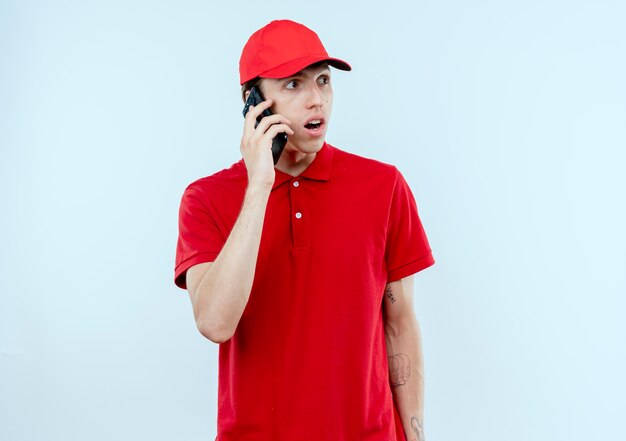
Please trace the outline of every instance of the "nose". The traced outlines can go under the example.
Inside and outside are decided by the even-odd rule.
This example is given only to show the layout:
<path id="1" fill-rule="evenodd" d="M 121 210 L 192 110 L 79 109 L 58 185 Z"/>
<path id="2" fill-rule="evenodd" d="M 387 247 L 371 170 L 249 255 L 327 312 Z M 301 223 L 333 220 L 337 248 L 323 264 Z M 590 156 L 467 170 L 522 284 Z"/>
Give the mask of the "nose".
<path id="1" fill-rule="evenodd" d="M 313 85 L 310 89 L 308 96 L 308 100 L 307 101 L 308 107 L 314 107 L 316 106 L 321 107 L 324 103 L 324 97 L 321 92 L 317 85 Z"/>

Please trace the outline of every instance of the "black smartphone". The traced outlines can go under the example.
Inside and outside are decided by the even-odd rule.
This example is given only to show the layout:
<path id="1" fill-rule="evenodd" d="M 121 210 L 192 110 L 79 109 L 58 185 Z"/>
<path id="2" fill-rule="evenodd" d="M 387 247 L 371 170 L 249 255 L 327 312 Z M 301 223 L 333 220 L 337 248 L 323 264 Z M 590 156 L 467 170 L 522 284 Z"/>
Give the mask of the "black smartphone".
<path id="1" fill-rule="evenodd" d="M 278 161 L 280 156 L 287 142 L 287 133 L 281 132 L 274 137 L 272 141 L 272 151 L 274 166 Z M 246 102 L 242 113 L 243 113 L 244 118 L 247 113 L 251 105 L 256 106 L 265 100 L 260 91 L 255 85 L 251 90 Z M 273 115 L 269 108 L 263 111 L 257 118 L 255 125 L 255 129 L 263 117 Z"/>

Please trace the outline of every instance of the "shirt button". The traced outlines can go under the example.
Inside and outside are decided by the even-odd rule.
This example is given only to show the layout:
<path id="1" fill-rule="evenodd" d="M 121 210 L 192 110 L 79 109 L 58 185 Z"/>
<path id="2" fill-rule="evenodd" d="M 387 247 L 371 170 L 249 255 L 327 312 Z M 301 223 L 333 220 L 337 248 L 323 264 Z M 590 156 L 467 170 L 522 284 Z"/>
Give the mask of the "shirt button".
<path id="1" fill-rule="evenodd" d="M 295 215 L 296 218 L 300 219 L 302 216 L 303 215 L 299 212 L 298 211 Z"/>
<path id="2" fill-rule="evenodd" d="M 293 184 L 294 187 L 298 187 L 299 186 L 299 182 L 298 181 L 294 181 Z"/>

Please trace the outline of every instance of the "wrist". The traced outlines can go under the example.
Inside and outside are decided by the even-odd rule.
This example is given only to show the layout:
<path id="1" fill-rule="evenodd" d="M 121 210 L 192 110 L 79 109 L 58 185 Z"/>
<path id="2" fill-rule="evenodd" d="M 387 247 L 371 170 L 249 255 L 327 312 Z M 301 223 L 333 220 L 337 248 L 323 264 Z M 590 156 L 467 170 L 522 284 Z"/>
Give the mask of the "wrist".
<path id="1" fill-rule="evenodd" d="M 272 191 L 273 183 L 269 182 L 255 181 L 249 181 L 245 191 L 248 193 L 268 193 Z"/>

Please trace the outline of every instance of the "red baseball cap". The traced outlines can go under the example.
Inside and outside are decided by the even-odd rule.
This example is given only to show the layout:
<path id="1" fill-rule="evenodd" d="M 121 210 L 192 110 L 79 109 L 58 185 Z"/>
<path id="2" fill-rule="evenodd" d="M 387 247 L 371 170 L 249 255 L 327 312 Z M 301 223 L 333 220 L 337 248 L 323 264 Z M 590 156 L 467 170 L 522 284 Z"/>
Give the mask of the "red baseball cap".
<path id="1" fill-rule="evenodd" d="M 329 65 L 341 70 L 348 71 L 352 69 L 348 63 L 340 59 L 329 56 L 317 34 L 302 24 L 289 20 L 274 20 L 252 34 L 243 48 L 239 63 L 240 85 L 256 77 L 275 78 L 284 78 L 292 75 L 312 64 L 324 60 L 328 61 Z"/>

